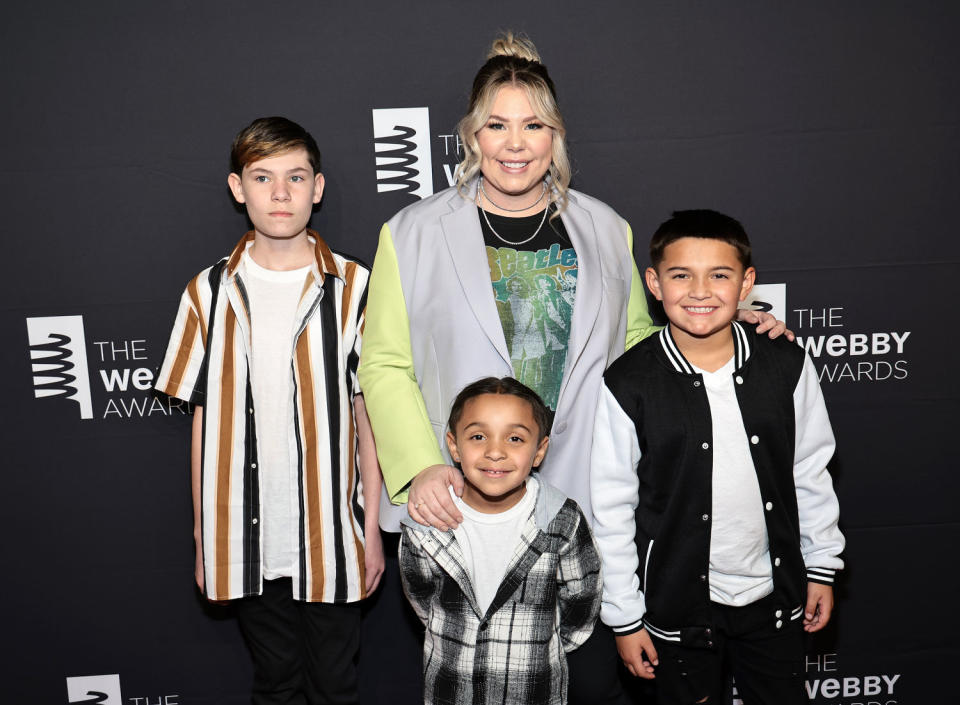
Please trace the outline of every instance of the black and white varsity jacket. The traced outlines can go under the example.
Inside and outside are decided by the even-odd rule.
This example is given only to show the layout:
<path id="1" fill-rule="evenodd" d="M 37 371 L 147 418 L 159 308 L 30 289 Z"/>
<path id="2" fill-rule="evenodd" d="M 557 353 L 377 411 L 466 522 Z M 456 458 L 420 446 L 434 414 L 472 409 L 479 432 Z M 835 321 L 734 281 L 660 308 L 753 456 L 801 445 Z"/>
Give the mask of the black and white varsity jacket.
<path id="1" fill-rule="evenodd" d="M 604 583 L 601 619 L 620 635 L 646 628 L 652 635 L 688 646 L 712 647 L 709 587 L 708 583 L 712 501 L 712 426 L 709 404 L 703 380 L 681 353 L 667 328 L 626 352 L 606 371 L 597 413 L 592 457 L 591 484 L 595 536 L 602 556 Z M 752 327 L 734 322 L 735 360 L 734 383 L 764 506 L 774 586 L 770 619 L 778 629 L 803 616 L 807 581 L 832 584 L 845 542 L 837 526 L 839 505 L 826 467 L 836 447 L 815 368 L 802 348 L 784 339 L 756 335 Z"/>

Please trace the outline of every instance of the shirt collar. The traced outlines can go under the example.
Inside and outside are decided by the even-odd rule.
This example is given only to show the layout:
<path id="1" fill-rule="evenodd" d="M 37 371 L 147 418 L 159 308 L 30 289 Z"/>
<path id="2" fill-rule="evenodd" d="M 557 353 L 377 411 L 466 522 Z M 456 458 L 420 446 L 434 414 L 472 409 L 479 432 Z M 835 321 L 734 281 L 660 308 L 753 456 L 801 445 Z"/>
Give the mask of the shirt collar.
<path id="1" fill-rule="evenodd" d="M 670 331 L 670 327 L 668 324 L 658 335 L 665 355 L 675 370 L 681 373 L 692 375 L 696 373 L 693 367 L 682 354 Z M 731 321 L 734 343 L 734 362 L 735 369 L 740 369 L 751 355 L 751 349 L 748 337 L 741 324 L 736 321 Z"/>
<path id="2" fill-rule="evenodd" d="M 311 271 L 318 285 L 322 286 L 325 276 L 329 274 L 344 280 L 345 276 L 332 251 L 315 230 L 307 229 L 307 235 L 314 247 L 315 260 L 311 264 Z M 255 233 L 252 229 L 244 235 L 236 245 L 228 258 L 225 274 L 227 280 L 234 277 L 241 262 L 243 253 L 254 240 Z"/>

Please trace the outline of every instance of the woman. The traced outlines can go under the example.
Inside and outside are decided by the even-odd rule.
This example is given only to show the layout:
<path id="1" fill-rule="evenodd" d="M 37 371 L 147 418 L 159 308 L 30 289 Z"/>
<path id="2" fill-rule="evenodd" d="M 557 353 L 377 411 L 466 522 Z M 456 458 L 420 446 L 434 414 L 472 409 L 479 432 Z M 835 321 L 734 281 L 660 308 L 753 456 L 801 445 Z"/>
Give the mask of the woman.
<path id="1" fill-rule="evenodd" d="M 626 349 L 653 332 L 643 287 L 632 253 L 632 234 L 628 224 L 604 203 L 569 188 L 570 174 L 563 119 L 557 106 L 555 88 L 532 43 L 509 34 L 493 43 L 488 59 L 475 78 L 467 113 L 458 126 L 464 152 L 456 186 L 408 207 L 384 225 L 371 278 L 359 376 L 376 440 L 387 491 L 394 502 L 406 501 L 412 519 L 441 528 L 454 527 L 462 520 L 449 495 L 448 486 L 462 493 L 462 478 L 444 453 L 444 420 L 459 389 L 483 376 L 520 376 L 546 400 L 554 412 L 550 449 L 542 468 L 543 478 L 577 501 L 591 523 L 588 473 L 594 416 L 603 370 Z M 588 643 L 570 655 L 570 702 L 617 702 L 622 696 L 616 674 L 617 657 L 611 633 L 599 624 Z M 549 315 L 566 312 L 567 321 L 544 320 L 548 314 L 535 294 L 541 276 L 553 277 L 553 291 L 562 290 L 573 306 L 556 307 Z M 551 330 L 551 365 L 545 359 L 544 328 Z M 525 361 L 524 370 L 515 369 L 518 358 Z"/>

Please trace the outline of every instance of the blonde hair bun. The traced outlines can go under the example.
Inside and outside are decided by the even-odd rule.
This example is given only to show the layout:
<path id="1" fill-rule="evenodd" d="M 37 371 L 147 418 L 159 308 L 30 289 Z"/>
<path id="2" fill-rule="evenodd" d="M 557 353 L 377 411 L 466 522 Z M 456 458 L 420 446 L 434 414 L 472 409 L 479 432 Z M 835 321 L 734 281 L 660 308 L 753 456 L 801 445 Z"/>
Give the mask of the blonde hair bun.
<path id="1" fill-rule="evenodd" d="M 541 58 L 533 42 L 527 36 L 515 36 L 510 30 L 502 36 L 496 38 L 492 44 L 486 58 L 489 59 L 499 56 L 509 56 L 527 60 L 533 62 L 541 63 Z"/>

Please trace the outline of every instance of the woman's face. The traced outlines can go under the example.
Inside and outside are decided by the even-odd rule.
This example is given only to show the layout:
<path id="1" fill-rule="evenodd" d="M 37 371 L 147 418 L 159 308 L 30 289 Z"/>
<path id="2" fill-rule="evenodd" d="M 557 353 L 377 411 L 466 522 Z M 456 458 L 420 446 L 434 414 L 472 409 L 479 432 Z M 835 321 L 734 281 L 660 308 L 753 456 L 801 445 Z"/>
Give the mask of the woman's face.
<path id="1" fill-rule="evenodd" d="M 499 90 L 487 122 L 476 134 L 481 153 L 481 168 L 486 192 L 497 204 L 509 208 L 517 208 L 533 204 L 541 194 L 542 182 L 551 162 L 553 130 L 537 118 L 523 89 L 512 85 L 505 85 Z"/>

